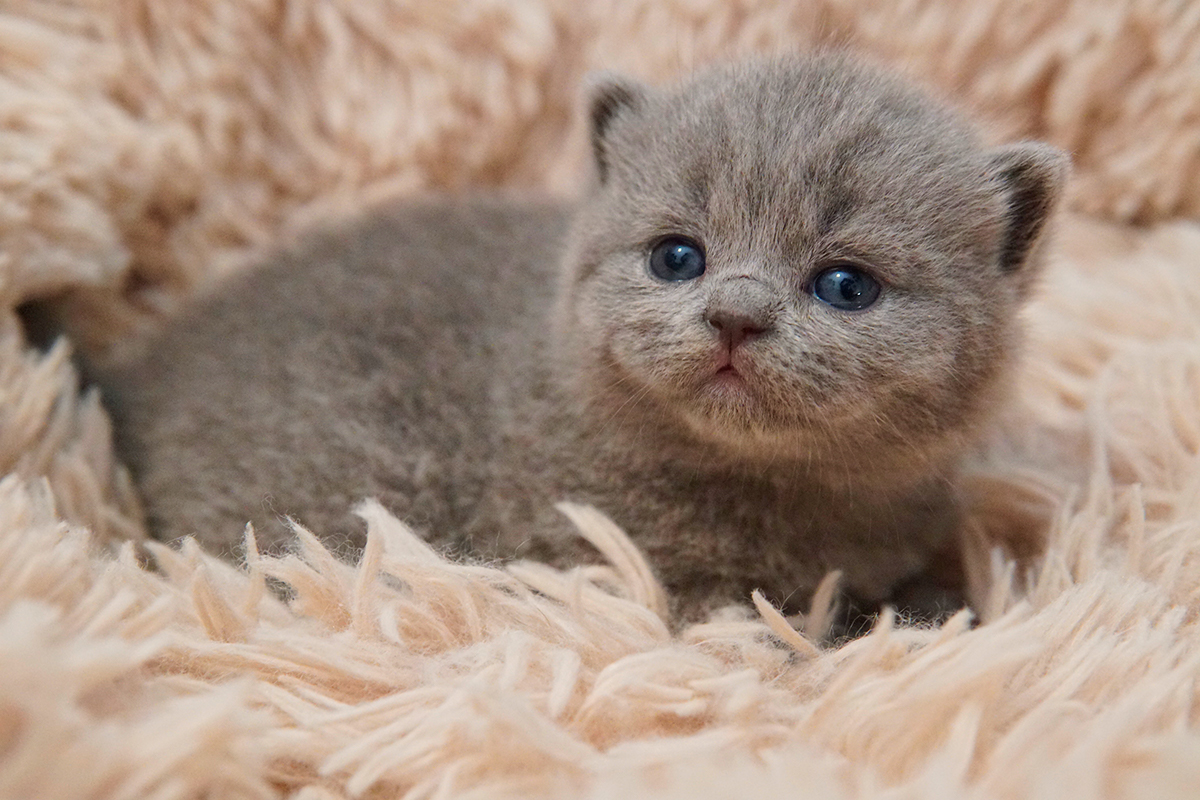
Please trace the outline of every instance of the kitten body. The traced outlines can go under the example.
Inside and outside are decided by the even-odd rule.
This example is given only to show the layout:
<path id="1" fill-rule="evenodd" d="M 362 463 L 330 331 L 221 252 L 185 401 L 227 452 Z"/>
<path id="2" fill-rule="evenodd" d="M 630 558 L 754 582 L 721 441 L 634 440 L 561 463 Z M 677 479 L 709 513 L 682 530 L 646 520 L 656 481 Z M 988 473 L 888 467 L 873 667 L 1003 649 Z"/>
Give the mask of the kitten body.
<path id="1" fill-rule="evenodd" d="M 372 495 L 441 546 L 486 557 L 528 556 L 571 564 L 594 557 L 553 506 L 559 499 L 593 504 L 628 531 L 650 558 L 679 610 L 691 618 L 760 587 L 775 601 L 803 605 L 827 570 L 841 569 L 852 594 L 879 601 L 951 545 L 958 520 L 954 486 L 956 467 L 1002 392 L 1017 340 L 1016 313 L 1035 273 L 1038 244 L 1066 167 L 1062 155 L 1040 144 L 986 150 L 958 118 L 910 88 L 838 57 L 753 63 L 711 71 L 674 90 L 657 91 L 613 78 L 595 84 L 590 104 L 597 179 L 574 207 L 508 199 L 434 199 L 396 204 L 322 235 L 229 282 L 184 314 L 106 379 L 119 445 L 143 492 L 150 528 L 162 539 L 194 534 L 210 549 L 233 555 L 249 519 L 269 547 L 287 535 L 279 517 L 288 514 L 320 534 L 362 542 L 349 508 Z M 880 287 L 878 299 L 861 310 L 841 310 L 815 296 L 815 280 L 838 267 L 863 271 Z M 690 242 L 705 260 L 702 275 L 669 281 L 646 266 L 665 240 Z"/>

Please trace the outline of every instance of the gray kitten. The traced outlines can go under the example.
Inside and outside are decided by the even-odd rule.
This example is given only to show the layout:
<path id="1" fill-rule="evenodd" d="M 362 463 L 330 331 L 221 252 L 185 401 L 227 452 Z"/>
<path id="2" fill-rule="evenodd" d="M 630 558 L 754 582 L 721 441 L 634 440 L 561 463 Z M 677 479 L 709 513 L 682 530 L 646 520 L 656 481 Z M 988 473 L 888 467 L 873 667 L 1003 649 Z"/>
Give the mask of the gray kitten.
<path id="1" fill-rule="evenodd" d="M 280 546 L 288 514 L 320 534 L 360 545 L 364 533 L 347 510 L 372 495 L 439 545 L 483 557 L 529 556 L 569 564 L 594 557 L 553 506 L 561 499 L 596 505 L 627 531 L 647 554 L 683 616 L 690 618 L 761 588 L 774 601 L 804 604 L 825 572 L 840 568 L 853 595 L 877 603 L 954 547 L 957 465 L 1002 393 L 1018 337 L 1017 312 L 1034 279 L 1041 236 L 1068 168 L 1064 154 L 1039 143 L 985 150 L 960 118 L 904 84 L 840 57 L 821 56 L 716 68 L 666 92 L 618 79 L 598 80 L 589 97 L 596 180 L 577 208 L 504 200 L 431 200 L 398 204 L 320 236 L 221 286 L 105 380 L 120 449 L 141 487 L 152 532 L 165 541 L 192 534 L 214 552 L 236 554 L 246 520 L 253 520 L 265 546 Z"/>

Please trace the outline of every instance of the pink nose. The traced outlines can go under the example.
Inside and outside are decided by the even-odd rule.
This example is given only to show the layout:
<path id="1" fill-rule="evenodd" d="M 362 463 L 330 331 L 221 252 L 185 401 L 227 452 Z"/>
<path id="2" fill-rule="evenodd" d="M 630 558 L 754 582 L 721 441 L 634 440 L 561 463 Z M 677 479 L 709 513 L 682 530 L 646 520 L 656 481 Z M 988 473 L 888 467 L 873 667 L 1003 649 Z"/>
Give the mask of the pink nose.
<path id="1" fill-rule="evenodd" d="M 707 322 L 716 330 L 732 350 L 747 341 L 751 340 L 766 332 L 771 325 L 763 314 L 756 314 L 751 311 L 741 309 L 721 308 L 708 308 L 704 315 Z"/>

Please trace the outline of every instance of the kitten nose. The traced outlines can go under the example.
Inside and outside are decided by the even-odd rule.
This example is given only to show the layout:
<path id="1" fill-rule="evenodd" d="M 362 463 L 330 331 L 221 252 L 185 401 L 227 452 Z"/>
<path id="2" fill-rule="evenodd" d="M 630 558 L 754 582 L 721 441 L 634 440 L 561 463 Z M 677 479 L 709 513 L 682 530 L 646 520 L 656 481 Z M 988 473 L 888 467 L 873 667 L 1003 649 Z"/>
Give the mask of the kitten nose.
<path id="1" fill-rule="evenodd" d="M 705 318 L 709 324 L 721 334 L 722 338 L 728 340 L 732 348 L 765 332 L 767 324 L 750 314 L 738 310 L 726 309 L 709 309 L 705 314 Z"/>
<path id="2" fill-rule="evenodd" d="M 773 326 L 774 309 L 768 288 L 755 281 L 739 280 L 735 284 L 718 290 L 711 299 L 704 313 L 704 318 L 708 323 L 732 349 L 769 331 Z"/>

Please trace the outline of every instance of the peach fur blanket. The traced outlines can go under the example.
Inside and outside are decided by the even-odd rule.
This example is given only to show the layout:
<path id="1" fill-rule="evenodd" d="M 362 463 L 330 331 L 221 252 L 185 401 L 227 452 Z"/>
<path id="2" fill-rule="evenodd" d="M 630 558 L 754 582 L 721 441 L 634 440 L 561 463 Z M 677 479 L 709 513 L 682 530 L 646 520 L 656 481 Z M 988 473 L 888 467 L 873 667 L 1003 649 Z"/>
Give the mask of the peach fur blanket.
<path id="1" fill-rule="evenodd" d="M 735 0 L 463 0 L 28 0 L 0 4 L 0 475 L 0 798 L 401 797 L 1191 798 L 1200 796 L 1200 50 L 1200 4 L 1161 0 L 944 0 L 814 0 L 785 4 Z M 915 630 L 886 615 L 869 635 L 839 648 L 820 648 L 802 633 L 821 626 L 822 600 L 805 619 L 784 620 L 768 606 L 731 611 L 673 636 L 659 617 L 661 591 L 618 529 L 587 508 L 564 508 L 613 565 L 565 574 L 529 562 L 501 568 L 448 564 L 375 504 L 361 506 L 370 541 L 358 564 L 341 563 L 300 530 L 293 555 L 232 567 L 197 552 L 143 544 L 136 499 L 110 448 L 107 420 L 95 396 L 79 390 L 68 348 L 102 352 L 168 315 L 190 292 L 314 221 L 345 213 L 390 193 L 497 185 L 565 192 L 578 185 L 587 154 L 573 110 L 581 75 L 605 67 L 659 82 L 716 58 L 816 45 L 849 45 L 936 87 L 986 121 L 993 138 L 1041 137 L 1072 151 L 1077 169 L 1049 271 L 1030 313 L 1028 352 L 1016 400 L 972 474 L 969 540 L 978 628 L 962 613 L 937 630 Z M 19 318 L 34 305 L 70 334 L 46 352 L 29 345 Z M 267 589 L 270 580 L 291 587 L 286 605 Z M 161 569 L 143 568 L 146 546 Z"/>

